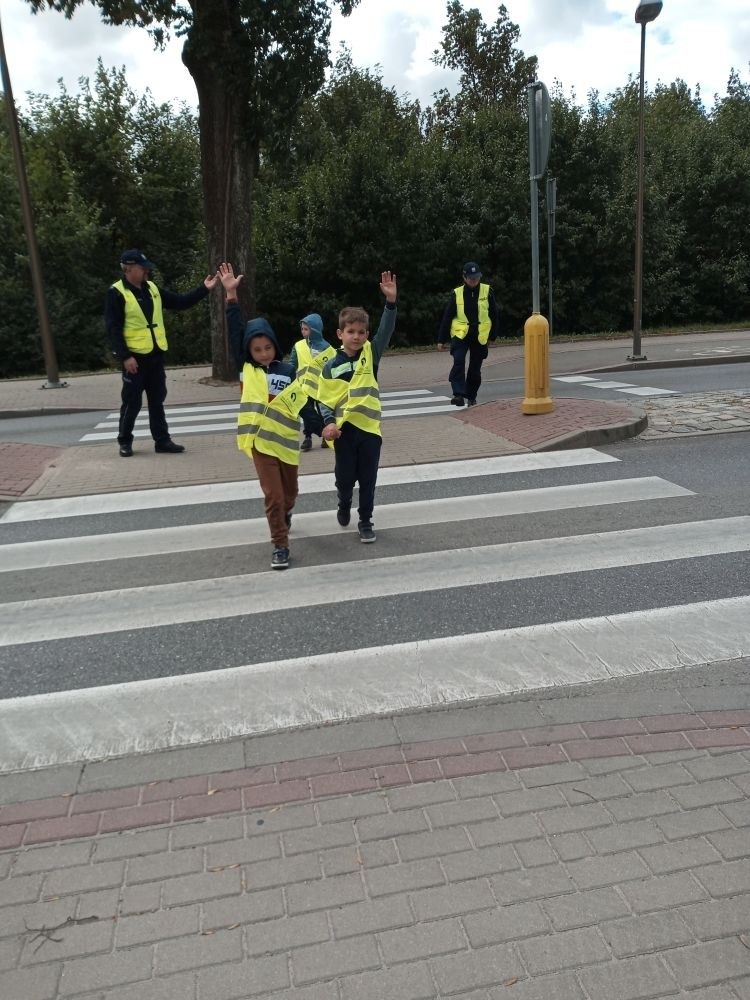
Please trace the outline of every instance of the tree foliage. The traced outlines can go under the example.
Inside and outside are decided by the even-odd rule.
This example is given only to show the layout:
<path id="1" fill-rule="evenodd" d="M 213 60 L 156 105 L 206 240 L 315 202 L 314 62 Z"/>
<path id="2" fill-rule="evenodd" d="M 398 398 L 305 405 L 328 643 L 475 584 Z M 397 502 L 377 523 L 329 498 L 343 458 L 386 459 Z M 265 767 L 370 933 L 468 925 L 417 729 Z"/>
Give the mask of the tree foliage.
<path id="1" fill-rule="evenodd" d="M 344 48 L 327 79 L 312 75 L 304 97 L 279 98 L 273 128 L 263 117 L 274 79 L 280 92 L 282 64 L 255 66 L 256 104 L 242 107 L 233 156 L 252 177 L 252 203 L 246 191 L 233 194 L 243 171 L 231 173 L 232 159 L 211 164 L 208 171 L 229 170 L 232 184 L 219 184 L 202 228 L 200 176 L 206 186 L 205 129 L 186 108 L 174 110 L 132 93 L 122 73 L 100 71 L 77 95 L 36 96 L 21 123 L 55 333 L 63 368 L 92 367 L 105 357 L 100 305 L 121 247 L 142 244 L 161 266 L 165 285 L 188 288 L 205 274 L 205 245 L 230 258 L 239 270 L 254 269 L 249 236 L 234 255 L 224 216 L 247 209 L 257 261 L 257 299 L 248 306 L 269 317 L 288 348 L 296 335 L 300 316 L 319 311 L 331 336 L 342 304 L 362 304 L 374 313 L 380 308 L 376 277 L 385 267 L 397 271 L 401 293 L 398 340 L 412 345 L 432 343 L 444 304 L 465 260 L 478 259 L 501 304 L 501 333 L 519 336 L 531 308 L 528 156 L 524 87 L 537 62 L 520 51 L 518 30 L 502 5 L 492 26 L 450 0 L 442 54 L 462 73 L 455 95 L 443 92 L 426 108 L 384 84 L 380 71 L 358 69 Z M 646 177 L 643 309 L 644 326 L 741 321 L 750 319 L 750 85 L 732 71 L 725 96 L 708 108 L 680 79 L 646 94 Z M 549 169 L 558 181 L 554 287 L 554 332 L 628 331 L 632 324 L 638 86 L 631 80 L 605 98 L 593 91 L 583 107 L 558 84 L 552 87 L 552 142 Z M 0 355 L 3 375 L 40 370 L 41 362 L 22 230 L 6 135 L 0 129 Z M 173 319 L 174 361 L 206 361 L 211 352 L 205 312 L 193 309 Z M 501 55 L 493 66 L 479 67 L 477 62 L 489 37 Z M 274 50 L 271 41 L 250 40 L 248 21 L 242 35 L 248 53 Z M 157 4 L 132 4 L 133 16 L 156 11 Z M 290 33 L 300 41 L 290 6 Z M 542 286 L 548 280 L 542 253 Z"/>
<path id="2" fill-rule="evenodd" d="M 172 32 L 184 39 L 182 58 L 195 83 L 198 95 L 198 122 L 208 267 L 215 268 L 221 260 L 230 260 L 247 275 L 239 295 L 247 310 L 255 309 L 255 272 L 252 248 L 252 204 L 253 186 L 262 142 L 272 145 L 282 142 L 300 105 L 320 87 L 327 64 L 332 4 L 323 0 L 231 0 L 207 0 L 185 3 L 176 0 L 92 0 L 106 23 L 146 28 L 161 46 Z M 228 377 L 232 374 L 222 306 L 218 296 L 211 298 L 210 309 L 214 375 Z M 50 7 L 70 17 L 85 0 L 26 0 L 35 12 Z M 332 0 L 347 15 L 359 0 Z"/>
<path id="3" fill-rule="evenodd" d="M 83 78 L 76 96 L 62 87 L 55 98 L 32 94 L 29 113 L 20 122 L 51 324 L 61 367 L 71 369 L 99 367 L 108 360 L 102 317 L 104 291 L 118 276 L 117 258 L 125 246 L 145 246 L 160 267 L 159 278 L 168 288 L 195 285 L 205 275 L 196 123 L 190 111 L 155 104 L 149 95 L 136 97 L 121 71 L 106 72 L 100 64 L 94 81 Z M 0 149 L 2 196 L 0 223 L 0 292 L 4 303 L 0 318 L 0 373 L 5 375 L 39 370 L 41 353 L 15 175 L 11 167 L 5 108 L 0 117 Z M 199 308 L 174 317 L 175 359 L 197 357 L 207 361 L 211 354 L 206 312 Z"/>

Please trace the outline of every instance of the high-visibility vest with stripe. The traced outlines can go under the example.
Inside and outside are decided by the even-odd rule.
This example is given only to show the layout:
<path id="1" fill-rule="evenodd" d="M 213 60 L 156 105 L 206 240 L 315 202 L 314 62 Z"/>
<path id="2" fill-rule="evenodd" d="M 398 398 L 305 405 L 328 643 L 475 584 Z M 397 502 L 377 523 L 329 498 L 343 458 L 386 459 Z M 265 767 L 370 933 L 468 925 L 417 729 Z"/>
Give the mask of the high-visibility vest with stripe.
<path id="1" fill-rule="evenodd" d="M 238 448 L 251 456 L 253 447 L 258 451 L 278 458 L 287 464 L 299 465 L 299 413 L 308 398 L 304 390 L 296 378 L 269 402 L 267 377 L 264 369 L 245 363 L 243 370 L 242 395 L 238 417 L 237 440 Z"/>
<path id="2" fill-rule="evenodd" d="M 363 347 L 350 381 L 337 377 L 335 365 L 331 371 L 331 378 L 320 377 L 318 389 L 318 398 L 320 402 L 334 411 L 336 424 L 339 428 L 347 421 L 362 430 L 379 436 L 381 409 L 378 385 L 374 373 L 372 346 L 367 340 Z M 345 370 L 349 371 L 349 366 L 345 364 Z"/>
<path id="3" fill-rule="evenodd" d="M 318 384 L 321 371 L 327 360 L 336 354 L 336 349 L 330 345 L 315 355 L 313 355 L 308 342 L 304 339 L 296 342 L 295 347 L 298 363 L 296 377 L 303 387 L 310 398 L 318 399 Z"/>
<path id="4" fill-rule="evenodd" d="M 168 347 L 163 318 L 161 298 L 157 285 L 150 281 L 146 281 L 153 301 L 153 313 L 151 326 L 149 326 L 136 297 L 125 285 L 122 279 L 112 285 L 124 298 L 124 337 L 127 348 L 132 352 L 138 354 L 147 354 L 153 351 L 155 338 L 157 346 L 164 352 Z"/>
<path id="5" fill-rule="evenodd" d="M 488 302 L 490 286 L 486 284 L 480 284 L 478 299 L 478 342 L 483 345 L 488 342 L 492 324 L 490 319 Z M 451 324 L 451 336 L 456 338 L 463 339 L 468 335 L 469 323 L 464 310 L 464 294 L 465 284 L 454 289 L 456 304 L 456 315 Z"/>

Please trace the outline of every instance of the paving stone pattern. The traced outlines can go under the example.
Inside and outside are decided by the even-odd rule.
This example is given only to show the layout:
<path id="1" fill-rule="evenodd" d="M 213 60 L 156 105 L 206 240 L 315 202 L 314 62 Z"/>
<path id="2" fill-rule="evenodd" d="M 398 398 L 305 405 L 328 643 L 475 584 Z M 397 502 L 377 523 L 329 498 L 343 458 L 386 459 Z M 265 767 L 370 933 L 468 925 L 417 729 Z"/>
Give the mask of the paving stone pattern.
<path id="1" fill-rule="evenodd" d="M 111 790 L 91 791 L 3 806 L 3 831 L 28 837 L 0 852 L 0 996 L 5 1000 L 243 1000 L 259 996 L 273 1000 L 599 1000 L 680 996 L 701 1000 L 750 1000 L 750 712 L 711 711 L 613 722 L 571 723 L 353 751 Z M 33 844 L 28 831 L 52 831 L 95 815 L 98 832 Z M 127 828 L 149 816 L 142 828 Z"/>
<path id="2" fill-rule="evenodd" d="M 697 393 L 643 400 L 640 405 L 645 409 L 648 419 L 648 428 L 640 435 L 644 439 L 689 436 L 698 434 L 750 430 L 750 390 L 737 391 L 722 391 Z"/>

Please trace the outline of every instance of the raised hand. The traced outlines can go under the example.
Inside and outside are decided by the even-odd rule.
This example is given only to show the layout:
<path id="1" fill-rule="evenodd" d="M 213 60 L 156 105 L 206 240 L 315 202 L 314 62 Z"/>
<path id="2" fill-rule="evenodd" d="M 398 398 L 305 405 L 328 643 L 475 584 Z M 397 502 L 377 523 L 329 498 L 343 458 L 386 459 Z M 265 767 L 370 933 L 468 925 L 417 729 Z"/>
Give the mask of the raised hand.
<path id="1" fill-rule="evenodd" d="M 244 276 L 242 274 L 235 276 L 231 263 L 224 262 L 219 265 L 218 269 L 217 276 L 227 294 L 235 292 L 237 288 Z"/>
<path id="2" fill-rule="evenodd" d="M 205 287 L 209 290 L 212 290 L 216 285 L 219 279 L 218 273 L 211 275 L 212 274 L 207 275 L 203 282 Z"/>
<path id="3" fill-rule="evenodd" d="M 389 271 L 385 271 L 381 273 L 380 288 L 385 296 L 387 302 L 394 303 L 397 297 L 397 285 L 396 274 Z"/>

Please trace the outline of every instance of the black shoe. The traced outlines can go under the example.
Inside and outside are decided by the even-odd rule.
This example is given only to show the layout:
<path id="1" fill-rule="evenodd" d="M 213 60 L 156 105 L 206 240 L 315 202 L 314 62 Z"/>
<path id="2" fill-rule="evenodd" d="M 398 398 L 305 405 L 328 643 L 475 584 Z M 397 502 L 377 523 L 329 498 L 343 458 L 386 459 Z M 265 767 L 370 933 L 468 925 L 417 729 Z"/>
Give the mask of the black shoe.
<path id="1" fill-rule="evenodd" d="M 463 396 L 455 394 L 451 397 L 450 403 L 458 407 L 464 406 L 465 401 Z"/>
<path id="2" fill-rule="evenodd" d="M 291 529 L 292 519 L 292 512 L 290 511 L 285 513 L 285 521 L 287 529 Z"/>
<path id="3" fill-rule="evenodd" d="M 321 438 L 321 448 L 325 449 L 326 448 L 328 447 L 327 441 L 323 438 Z"/>
<path id="4" fill-rule="evenodd" d="M 132 444 L 120 444 L 119 449 L 119 453 L 120 457 L 132 457 L 133 453 Z"/>
<path id="5" fill-rule="evenodd" d="M 358 529 L 360 541 L 361 543 L 368 544 L 376 542 L 376 537 L 373 526 L 370 522 L 359 522 Z"/>
<path id="6" fill-rule="evenodd" d="M 155 452 L 160 453 L 171 453 L 175 454 L 184 452 L 185 450 L 184 446 L 177 444 L 169 438 L 167 441 L 161 442 L 157 442 L 154 447 Z"/>
<path id="7" fill-rule="evenodd" d="M 271 565 L 272 569 L 284 569 L 288 567 L 289 563 L 289 549 L 284 547 L 275 547 L 273 551 Z"/>
<path id="8" fill-rule="evenodd" d="M 467 399 L 466 402 L 469 407 L 475 406 L 477 402 L 476 399 Z"/>
<path id="9" fill-rule="evenodd" d="M 300 451 L 307 452 L 311 450 L 312 446 L 311 436 L 307 435 L 303 439 L 303 440 L 300 446 Z"/>
<path id="10" fill-rule="evenodd" d="M 349 525 L 351 517 L 350 508 L 339 505 L 337 512 L 337 519 L 338 523 L 341 527 L 345 527 Z"/>

